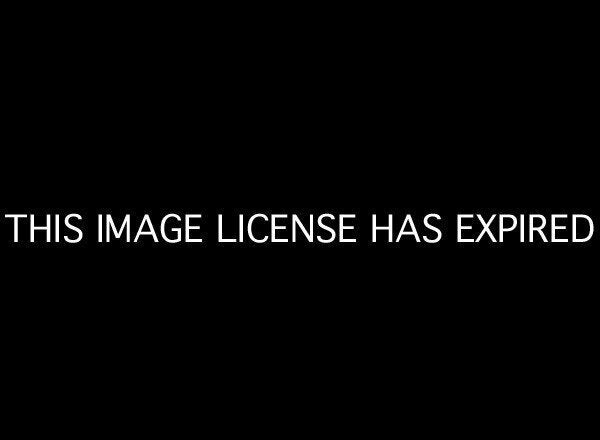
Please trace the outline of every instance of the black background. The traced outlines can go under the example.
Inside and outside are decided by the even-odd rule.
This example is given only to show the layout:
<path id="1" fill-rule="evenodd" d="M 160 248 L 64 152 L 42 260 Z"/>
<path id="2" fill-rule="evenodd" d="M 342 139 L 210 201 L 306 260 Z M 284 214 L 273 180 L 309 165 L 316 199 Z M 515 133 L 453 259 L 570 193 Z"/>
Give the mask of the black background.
<path id="1" fill-rule="evenodd" d="M 310 14 L 237 10 L 218 15 L 208 11 L 173 15 L 120 14 L 100 19 L 100 12 L 59 21 L 29 11 L 7 34 L 3 63 L 3 109 L 2 212 L 81 213 L 90 216 L 98 212 L 201 213 L 213 221 L 217 212 L 317 213 L 355 212 L 361 216 L 361 244 L 345 246 L 184 247 L 13 246 L 3 224 L 3 326 L 11 415 L 45 414 L 44 423 L 63 427 L 78 421 L 105 428 L 115 421 L 134 421 L 134 426 L 174 430 L 187 421 L 203 426 L 207 419 L 227 430 L 284 427 L 286 433 L 328 421 L 331 430 L 403 428 L 407 419 L 427 430 L 485 427 L 489 430 L 507 429 L 528 419 L 538 429 L 579 426 L 589 412 L 586 400 L 594 390 L 593 342 L 597 335 L 594 269 L 597 263 L 597 237 L 586 245 L 456 245 L 453 218 L 458 213 L 585 213 L 597 220 L 594 159 L 597 88 L 590 27 L 579 17 L 544 18 L 540 15 L 451 11 Z M 441 245 L 375 247 L 368 243 L 369 214 L 438 212 L 446 219 Z"/>

